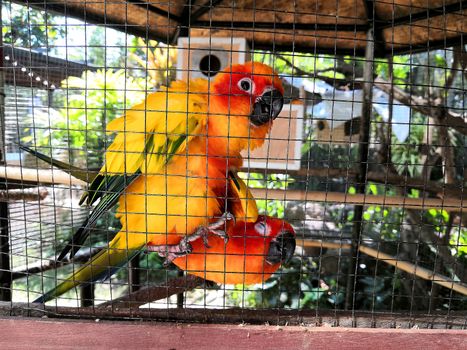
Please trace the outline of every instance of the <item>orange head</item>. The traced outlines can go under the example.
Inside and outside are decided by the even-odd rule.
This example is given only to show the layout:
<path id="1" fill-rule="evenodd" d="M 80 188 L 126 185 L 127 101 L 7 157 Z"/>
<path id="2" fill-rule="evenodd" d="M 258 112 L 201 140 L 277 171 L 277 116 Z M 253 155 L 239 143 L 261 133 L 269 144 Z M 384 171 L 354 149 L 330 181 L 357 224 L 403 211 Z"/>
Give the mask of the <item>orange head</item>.
<path id="1" fill-rule="evenodd" d="M 234 65 L 217 74 L 210 87 L 209 116 L 209 135 L 217 135 L 209 145 L 216 148 L 218 152 L 223 151 L 218 148 L 228 143 L 230 147 L 225 154 L 236 155 L 242 150 L 248 148 L 253 149 L 263 144 L 266 135 L 272 126 L 272 122 L 279 114 L 283 106 L 283 96 L 284 90 L 280 79 L 270 66 L 256 62 Z"/>
<path id="2" fill-rule="evenodd" d="M 175 259 L 174 264 L 191 274 L 222 284 L 251 284 L 264 282 L 279 268 L 281 264 L 289 261 L 293 255 L 295 248 L 295 233 L 291 225 L 283 220 L 265 216 L 259 216 L 256 222 L 248 222 L 240 221 L 228 228 L 229 241 L 225 244 L 223 239 L 216 235 L 209 235 L 209 247 L 205 247 L 202 238 L 192 242 L 192 253 L 186 256 Z"/>

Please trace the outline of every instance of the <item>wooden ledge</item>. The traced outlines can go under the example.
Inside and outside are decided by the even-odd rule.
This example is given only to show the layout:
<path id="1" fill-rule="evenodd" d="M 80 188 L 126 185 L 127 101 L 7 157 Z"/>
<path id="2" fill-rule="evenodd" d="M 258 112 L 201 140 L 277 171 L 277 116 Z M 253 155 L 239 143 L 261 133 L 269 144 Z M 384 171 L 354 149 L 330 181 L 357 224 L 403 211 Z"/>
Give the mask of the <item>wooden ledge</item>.
<path id="1" fill-rule="evenodd" d="M 457 330 L 403 329 L 334 328 L 328 327 L 313 328 L 296 326 L 269 326 L 202 324 L 173 324 L 130 322 L 54 320 L 13 318 L 0 319 L 0 327 L 2 335 L 0 339 L 0 348 L 5 349 L 51 348 L 55 349 L 66 348 L 138 349 L 263 349 L 393 349 L 397 350 L 424 349 L 467 349 L 467 332 Z"/>

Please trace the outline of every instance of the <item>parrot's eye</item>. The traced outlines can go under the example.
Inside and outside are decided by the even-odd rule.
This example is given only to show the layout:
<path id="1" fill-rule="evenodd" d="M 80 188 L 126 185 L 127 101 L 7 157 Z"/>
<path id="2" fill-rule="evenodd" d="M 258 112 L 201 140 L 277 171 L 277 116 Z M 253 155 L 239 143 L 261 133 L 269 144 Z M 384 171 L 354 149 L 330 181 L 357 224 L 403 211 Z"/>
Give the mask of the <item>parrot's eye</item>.
<path id="1" fill-rule="evenodd" d="M 250 93 L 250 94 L 254 92 L 254 82 L 249 78 L 244 78 L 238 81 L 238 87 L 243 91 Z"/>
<path id="2" fill-rule="evenodd" d="M 257 233 L 263 236 L 265 236 L 269 234 L 269 229 L 265 222 L 262 222 L 262 221 L 255 224 L 255 229 Z"/>

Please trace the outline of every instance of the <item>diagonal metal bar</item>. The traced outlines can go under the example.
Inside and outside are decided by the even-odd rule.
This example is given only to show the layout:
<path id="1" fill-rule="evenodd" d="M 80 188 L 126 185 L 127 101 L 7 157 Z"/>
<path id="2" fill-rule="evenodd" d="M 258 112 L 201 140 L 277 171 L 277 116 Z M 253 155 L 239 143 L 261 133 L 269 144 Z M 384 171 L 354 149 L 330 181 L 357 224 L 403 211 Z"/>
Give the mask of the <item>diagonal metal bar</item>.
<path id="1" fill-rule="evenodd" d="M 321 23 L 291 23 L 269 22 L 255 22 L 255 23 L 244 21 L 195 21 L 191 24 L 196 27 L 206 27 L 232 29 L 245 28 L 250 29 L 254 27 L 256 29 L 268 29 L 275 30 L 273 29 L 294 30 L 325 31 L 366 32 L 368 28 L 368 24 L 343 24 Z"/>
<path id="2" fill-rule="evenodd" d="M 149 12 L 169 19 L 177 22 L 181 22 L 182 18 L 176 15 L 152 5 L 152 1 L 136 0 L 128 0 L 126 1 L 136 6 L 140 7 Z"/>
<path id="3" fill-rule="evenodd" d="M 378 21 L 382 24 L 378 26 L 383 29 L 414 23 L 414 22 L 424 20 L 435 17 L 453 13 L 458 11 L 467 10 L 467 1 L 463 0 L 455 3 L 434 8 L 422 9 L 420 7 L 420 12 L 412 13 L 406 16 L 401 17 L 392 19 L 388 21 Z"/>
<path id="4" fill-rule="evenodd" d="M 214 7 L 221 3 L 224 0 L 208 0 L 208 1 L 203 4 L 204 5 L 199 5 L 199 6 L 198 10 L 192 12 L 191 18 L 193 22 L 194 21 L 195 21 L 203 15 L 208 12 Z"/>

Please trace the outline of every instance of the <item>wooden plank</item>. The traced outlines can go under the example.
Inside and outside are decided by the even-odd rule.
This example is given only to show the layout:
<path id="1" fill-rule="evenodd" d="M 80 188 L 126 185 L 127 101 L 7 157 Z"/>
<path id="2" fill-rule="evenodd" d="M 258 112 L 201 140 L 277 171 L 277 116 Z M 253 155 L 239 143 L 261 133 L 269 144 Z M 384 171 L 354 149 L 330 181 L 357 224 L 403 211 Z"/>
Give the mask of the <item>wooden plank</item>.
<path id="1" fill-rule="evenodd" d="M 40 348 L 71 348 L 154 349 L 232 349 L 240 350 L 261 347 L 268 349 L 381 349 L 467 349 L 467 332 L 454 330 L 386 329 L 362 329 L 322 327 L 316 328 L 293 326 L 278 327 L 270 326 L 199 324 L 177 324 L 113 322 L 77 321 L 64 320 L 58 321 L 12 318 L 8 319 L 0 319 L 0 328 L 2 332 L 0 339 L 0 348 L 11 349 Z"/>

